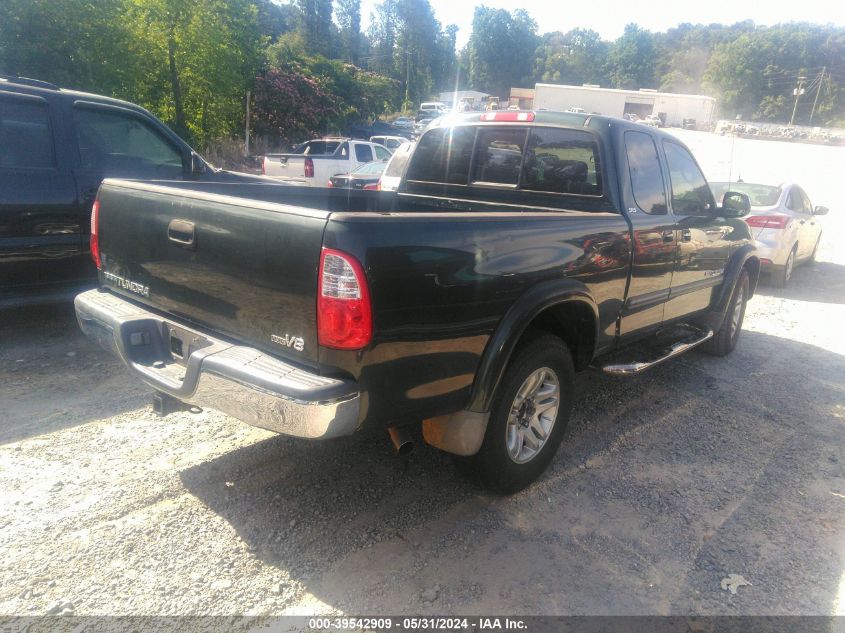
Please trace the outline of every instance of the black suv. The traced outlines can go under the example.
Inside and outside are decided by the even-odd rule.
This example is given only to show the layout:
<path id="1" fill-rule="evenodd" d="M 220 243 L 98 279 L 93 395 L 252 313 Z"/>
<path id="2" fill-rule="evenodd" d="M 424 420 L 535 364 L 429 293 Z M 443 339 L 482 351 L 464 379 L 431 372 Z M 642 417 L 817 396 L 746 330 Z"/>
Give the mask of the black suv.
<path id="1" fill-rule="evenodd" d="M 242 180 L 240 176 L 213 170 L 179 137 L 152 114 L 134 104 L 97 95 L 65 90 L 47 82 L 0 75 L 0 307 L 70 299 L 82 289 L 96 285 L 96 269 L 89 256 L 90 214 L 99 184 L 106 177 L 152 180 Z"/>

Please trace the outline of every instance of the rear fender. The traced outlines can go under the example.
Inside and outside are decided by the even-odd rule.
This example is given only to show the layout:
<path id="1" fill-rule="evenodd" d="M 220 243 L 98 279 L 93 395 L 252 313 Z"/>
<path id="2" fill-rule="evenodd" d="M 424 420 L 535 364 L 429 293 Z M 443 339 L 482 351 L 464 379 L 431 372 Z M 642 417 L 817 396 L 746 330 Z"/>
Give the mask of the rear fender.
<path id="1" fill-rule="evenodd" d="M 747 244 L 733 253 L 725 269 L 723 282 L 719 289 L 718 294 L 711 311 L 704 319 L 705 323 L 715 332 L 719 330 L 726 316 L 733 292 L 743 270 L 747 270 L 749 275 L 749 299 L 754 295 L 759 278 L 760 268 L 760 261 L 756 254 L 756 247 L 752 244 Z"/>
<path id="2" fill-rule="evenodd" d="M 590 292 L 584 284 L 575 280 L 563 279 L 539 283 L 520 296 L 503 317 L 487 344 L 475 378 L 468 411 L 485 413 L 490 410 L 493 397 L 516 347 L 525 331 L 536 318 L 548 309 L 568 303 L 578 302 L 588 307 L 593 316 L 594 329 L 592 343 L 593 351 L 598 337 L 599 315 L 597 306 Z"/>

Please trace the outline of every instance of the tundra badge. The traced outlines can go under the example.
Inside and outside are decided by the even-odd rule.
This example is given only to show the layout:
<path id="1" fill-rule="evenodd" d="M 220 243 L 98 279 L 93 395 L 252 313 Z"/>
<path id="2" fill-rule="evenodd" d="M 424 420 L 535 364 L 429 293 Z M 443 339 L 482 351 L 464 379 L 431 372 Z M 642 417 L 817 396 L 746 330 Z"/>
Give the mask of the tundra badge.
<path id="1" fill-rule="evenodd" d="M 304 340 L 300 337 L 292 337 L 287 334 L 283 335 L 285 336 L 271 335 L 271 341 L 277 344 L 282 345 L 300 352 L 304 351 Z"/>

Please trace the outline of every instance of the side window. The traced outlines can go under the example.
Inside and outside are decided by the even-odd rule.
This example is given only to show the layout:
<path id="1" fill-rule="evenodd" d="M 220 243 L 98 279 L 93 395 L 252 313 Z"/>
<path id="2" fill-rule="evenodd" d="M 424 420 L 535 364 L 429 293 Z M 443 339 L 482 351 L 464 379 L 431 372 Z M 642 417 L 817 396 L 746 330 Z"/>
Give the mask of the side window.
<path id="1" fill-rule="evenodd" d="M 715 201 L 712 193 L 702 173 L 690 153 L 683 147 L 674 143 L 663 141 L 669 171 L 672 194 L 672 204 L 673 212 L 679 215 L 698 215 L 707 213 L 715 208 Z"/>
<path id="2" fill-rule="evenodd" d="M 803 202 L 798 192 L 797 188 L 792 187 L 789 192 L 786 205 L 788 209 L 797 212 L 801 212 L 802 210 Z"/>
<path id="3" fill-rule="evenodd" d="M 484 128 L 479 128 L 471 181 L 475 183 L 498 184 L 518 186 L 523 152 L 526 143 L 527 129 L 523 128 Z"/>
<path id="4" fill-rule="evenodd" d="M 633 131 L 627 131 L 624 136 L 627 157 L 634 199 L 639 208 L 650 214 L 663 214 L 667 213 L 665 186 L 658 156 L 657 149 L 651 136 L 645 133 Z"/>
<path id="5" fill-rule="evenodd" d="M 802 190 L 800 190 L 802 201 L 802 205 L 803 213 L 810 215 L 814 214 L 813 213 L 813 208 L 811 203 L 806 193 Z"/>
<path id="6" fill-rule="evenodd" d="M 374 147 L 376 158 L 377 160 L 382 161 L 386 161 L 391 157 L 391 153 L 383 147 L 376 146 Z"/>
<path id="7" fill-rule="evenodd" d="M 554 128 L 535 128 L 531 130 L 523 164 L 522 188 L 535 191 L 601 196 L 602 191 L 598 147 L 592 136 L 586 132 Z"/>
<path id="8" fill-rule="evenodd" d="M 0 168 L 9 169 L 50 169 L 56 167 L 51 129 L 49 123 L 47 104 L 40 101 L 10 98 L 0 98 Z"/>
<path id="9" fill-rule="evenodd" d="M 127 173 L 133 176 L 178 179 L 182 177 L 182 155 L 173 145 L 141 118 L 110 109 L 77 105 L 73 111 L 81 160 L 83 167 L 102 170 L 106 175 Z"/>
<path id="10" fill-rule="evenodd" d="M 371 147 L 368 145 L 359 144 L 355 144 L 355 157 L 358 162 L 373 162 L 373 153 Z"/>
<path id="11" fill-rule="evenodd" d="M 425 182 L 459 184 L 467 185 L 470 164 L 476 128 L 459 126 L 452 128 L 436 128 L 425 133 L 418 143 L 408 170 L 407 180 Z"/>

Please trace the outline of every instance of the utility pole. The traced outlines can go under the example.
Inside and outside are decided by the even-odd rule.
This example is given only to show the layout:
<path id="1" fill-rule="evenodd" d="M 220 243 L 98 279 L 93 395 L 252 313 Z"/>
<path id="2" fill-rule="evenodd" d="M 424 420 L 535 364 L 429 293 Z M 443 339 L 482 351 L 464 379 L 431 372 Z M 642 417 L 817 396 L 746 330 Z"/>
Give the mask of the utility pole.
<path id="1" fill-rule="evenodd" d="M 817 92 L 814 101 L 809 121 L 809 124 L 812 125 L 813 116 L 814 116 L 818 101 L 822 85 L 824 81 L 826 72 L 826 65 L 822 70 L 817 88 Z"/>
<path id="2" fill-rule="evenodd" d="M 804 92 L 803 84 L 807 77 L 799 76 L 798 81 L 797 87 L 792 91 L 795 97 L 795 101 L 792 115 L 790 121 L 789 125 L 792 126 L 793 125 L 797 109 L 797 107 L 800 97 Z"/>
<path id="3" fill-rule="evenodd" d="M 245 132 L 245 155 L 248 156 L 250 155 L 249 139 L 250 125 L 250 98 L 251 94 L 249 90 L 247 90 L 246 95 L 246 109 Z"/>
<path id="4" fill-rule="evenodd" d="M 404 99 L 406 103 L 410 101 L 410 66 L 411 52 L 406 50 L 406 69 L 405 92 L 405 99 Z"/>

